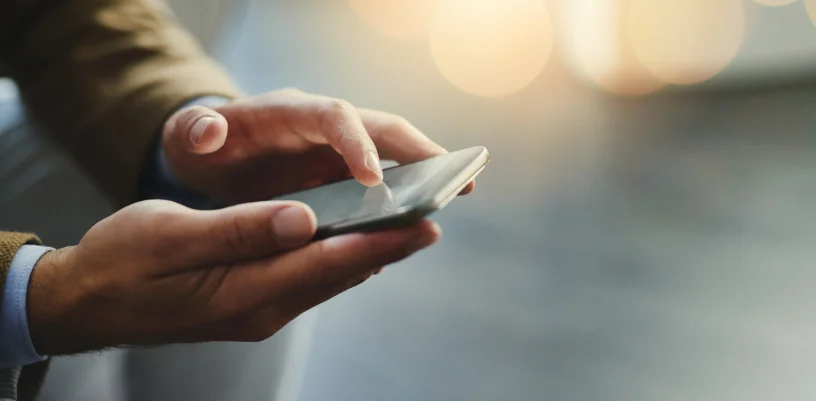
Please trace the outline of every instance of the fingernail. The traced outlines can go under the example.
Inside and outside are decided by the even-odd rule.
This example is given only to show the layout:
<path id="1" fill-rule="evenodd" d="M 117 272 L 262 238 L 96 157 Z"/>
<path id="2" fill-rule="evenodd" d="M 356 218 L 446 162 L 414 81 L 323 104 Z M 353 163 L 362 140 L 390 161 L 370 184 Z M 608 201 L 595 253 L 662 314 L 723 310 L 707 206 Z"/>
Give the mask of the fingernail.
<path id="1" fill-rule="evenodd" d="M 273 221 L 273 228 L 277 241 L 283 245 L 295 245 L 304 243 L 311 239 L 313 232 L 313 223 L 311 214 L 302 207 L 292 206 L 284 209 L 278 212 Z"/>
<path id="2" fill-rule="evenodd" d="M 190 134 L 190 138 L 192 142 L 196 145 L 198 145 L 203 135 L 207 128 L 215 119 L 211 117 L 202 117 L 194 124 L 191 130 Z"/>
<path id="3" fill-rule="evenodd" d="M 383 177 L 383 174 L 378 155 L 375 151 L 368 151 L 366 155 L 365 162 L 367 168 L 378 176 L 381 181 Z"/>

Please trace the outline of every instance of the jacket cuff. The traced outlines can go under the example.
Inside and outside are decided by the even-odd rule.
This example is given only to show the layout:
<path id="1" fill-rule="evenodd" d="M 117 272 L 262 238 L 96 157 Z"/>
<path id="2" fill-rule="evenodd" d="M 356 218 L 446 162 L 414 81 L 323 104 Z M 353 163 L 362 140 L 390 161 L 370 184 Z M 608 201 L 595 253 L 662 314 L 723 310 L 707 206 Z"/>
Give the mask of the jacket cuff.
<path id="1" fill-rule="evenodd" d="M 5 285 L 6 276 L 12 261 L 16 255 L 19 248 L 26 244 L 40 245 L 41 241 L 36 235 L 28 233 L 6 232 L 0 231 L 0 292 Z"/>

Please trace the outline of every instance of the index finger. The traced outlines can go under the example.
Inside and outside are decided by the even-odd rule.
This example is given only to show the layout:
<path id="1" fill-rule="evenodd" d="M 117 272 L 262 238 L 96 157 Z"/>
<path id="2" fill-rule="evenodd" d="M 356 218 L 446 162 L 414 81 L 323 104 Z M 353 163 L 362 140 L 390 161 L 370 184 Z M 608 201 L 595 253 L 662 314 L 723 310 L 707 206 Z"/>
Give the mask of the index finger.
<path id="1" fill-rule="evenodd" d="M 358 110 L 363 124 L 369 136 L 373 141 L 383 159 L 393 160 L 401 164 L 416 162 L 432 157 L 448 153 L 446 149 L 433 141 L 402 117 L 380 111 L 360 108 Z M 464 195 L 472 192 L 475 187 L 475 181 L 471 181 L 460 194 Z"/>
<path id="2" fill-rule="evenodd" d="M 382 182 L 383 175 L 377 148 L 367 132 L 356 109 L 346 101 L 338 99 L 318 98 L 320 126 L 319 130 L 324 139 L 342 156 L 354 177 L 363 184 L 369 186 L 374 186 Z"/>
<path id="3" fill-rule="evenodd" d="M 358 233 L 348 234 L 313 243 L 299 249 L 270 258 L 246 262 L 231 270 L 221 283 L 221 294 L 241 294 L 241 296 L 217 300 L 225 309 L 235 311 L 256 309 L 267 306 L 277 300 L 305 300 L 309 294 L 316 290 L 324 295 L 313 303 L 318 303 L 335 294 L 321 290 L 330 289 L 382 266 L 388 265 L 403 259 L 436 242 L 440 235 L 440 227 L 429 221 L 423 221 L 413 227 L 370 233 Z"/>

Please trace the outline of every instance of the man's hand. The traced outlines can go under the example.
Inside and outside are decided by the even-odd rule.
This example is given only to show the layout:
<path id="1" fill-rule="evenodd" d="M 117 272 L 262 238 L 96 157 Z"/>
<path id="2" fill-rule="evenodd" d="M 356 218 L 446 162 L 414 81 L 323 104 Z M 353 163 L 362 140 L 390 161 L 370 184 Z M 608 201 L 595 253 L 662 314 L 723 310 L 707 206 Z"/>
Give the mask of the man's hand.
<path id="1" fill-rule="evenodd" d="M 213 109 L 199 106 L 183 109 L 173 115 L 164 126 L 163 147 L 168 163 L 175 174 L 189 188 L 227 204 L 261 200 L 353 176 L 365 185 L 374 186 L 382 180 L 380 158 L 405 164 L 448 152 L 402 118 L 378 111 L 356 108 L 343 100 L 308 94 L 290 89 L 237 100 Z M 472 182 L 462 193 L 469 193 L 473 187 Z"/>
<path id="2" fill-rule="evenodd" d="M 364 281 L 378 268 L 402 259 L 436 241 L 439 235 L 438 227 L 427 220 L 411 228 L 375 233 L 346 235 L 308 244 L 316 228 L 315 215 L 304 205 L 293 202 L 262 202 L 245 204 L 214 211 L 195 211 L 171 202 L 146 201 L 128 207 L 95 225 L 77 245 L 46 254 L 33 271 L 28 296 L 29 326 L 34 345 L 40 354 L 51 355 L 69 354 L 115 346 L 214 341 L 258 341 L 269 337 L 304 311 Z"/>

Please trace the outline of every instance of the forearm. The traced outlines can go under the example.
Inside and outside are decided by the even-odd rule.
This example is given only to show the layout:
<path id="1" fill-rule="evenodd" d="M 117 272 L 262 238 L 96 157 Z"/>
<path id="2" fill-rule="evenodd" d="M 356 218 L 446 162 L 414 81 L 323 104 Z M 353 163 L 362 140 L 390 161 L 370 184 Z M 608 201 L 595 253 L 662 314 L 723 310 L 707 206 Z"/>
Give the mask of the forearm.
<path id="1" fill-rule="evenodd" d="M 33 115 L 43 122 L 59 142 L 72 153 L 101 186 L 121 203 L 128 203 L 135 198 L 138 178 L 148 157 L 152 141 L 166 118 L 186 101 L 206 95 L 237 96 L 238 92 L 229 79 L 199 48 L 193 39 L 168 16 L 149 6 L 152 2 L 129 0 L 113 1 L 76 0 L 68 1 L 13 2 L 0 17 L 0 50 Z"/>

